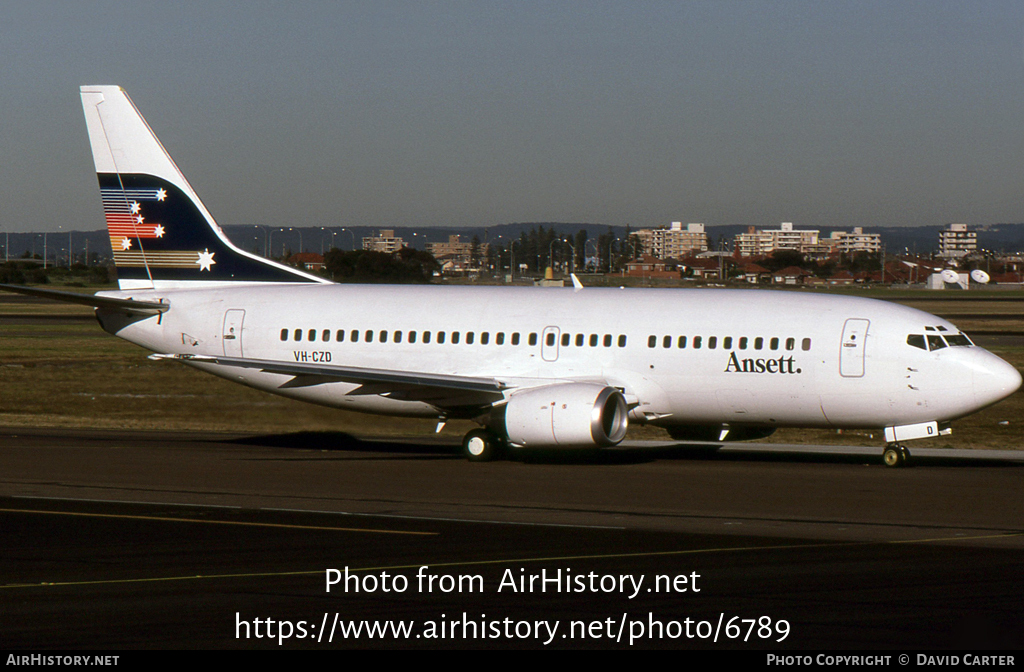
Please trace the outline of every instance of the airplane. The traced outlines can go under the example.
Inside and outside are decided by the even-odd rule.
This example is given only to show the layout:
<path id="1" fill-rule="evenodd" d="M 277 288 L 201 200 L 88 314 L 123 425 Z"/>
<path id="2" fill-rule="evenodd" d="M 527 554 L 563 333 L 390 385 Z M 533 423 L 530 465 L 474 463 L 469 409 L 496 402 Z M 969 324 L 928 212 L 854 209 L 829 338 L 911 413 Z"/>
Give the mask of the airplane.
<path id="1" fill-rule="evenodd" d="M 373 414 L 435 418 L 440 430 L 448 419 L 471 419 L 479 425 L 461 441 L 465 457 L 476 462 L 501 458 L 511 449 L 610 447 L 622 442 L 630 423 L 663 426 L 675 440 L 718 442 L 764 438 L 780 427 L 885 430 L 884 465 L 905 466 L 911 457 L 903 442 L 949 433 L 949 422 L 999 402 L 1020 388 L 1022 377 L 1014 367 L 977 345 L 948 320 L 893 303 L 856 297 L 760 290 L 583 288 L 577 280 L 572 288 L 397 286 L 340 284 L 243 251 L 229 241 L 125 92 L 118 86 L 82 86 L 81 96 L 118 278 L 118 290 L 85 295 L 38 288 L 3 286 L 8 290 L 93 306 L 102 329 L 152 351 L 151 359 L 175 361 L 244 385 L 310 403 Z"/>

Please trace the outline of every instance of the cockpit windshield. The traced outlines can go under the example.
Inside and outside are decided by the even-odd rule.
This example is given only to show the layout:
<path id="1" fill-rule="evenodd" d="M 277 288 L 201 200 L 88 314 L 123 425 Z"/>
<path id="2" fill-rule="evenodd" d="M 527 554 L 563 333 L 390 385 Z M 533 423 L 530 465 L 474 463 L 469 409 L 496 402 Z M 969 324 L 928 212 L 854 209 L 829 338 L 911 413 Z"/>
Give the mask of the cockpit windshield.
<path id="1" fill-rule="evenodd" d="M 906 341 L 908 345 L 928 351 L 933 351 L 948 347 L 968 347 L 973 346 L 973 342 L 962 332 L 951 334 L 945 329 L 941 327 L 937 329 L 932 327 L 926 327 L 926 330 L 934 332 L 940 330 L 948 332 L 944 335 L 940 335 L 936 333 L 920 334 L 909 334 Z"/>

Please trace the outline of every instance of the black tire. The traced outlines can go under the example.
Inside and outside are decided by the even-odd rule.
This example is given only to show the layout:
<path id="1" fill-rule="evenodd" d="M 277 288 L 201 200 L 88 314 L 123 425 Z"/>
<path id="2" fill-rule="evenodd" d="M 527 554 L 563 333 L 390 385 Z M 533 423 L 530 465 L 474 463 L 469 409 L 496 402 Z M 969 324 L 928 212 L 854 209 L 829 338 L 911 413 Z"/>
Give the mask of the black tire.
<path id="1" fill-rule="evenodd" d="M 903 466 L 905 462 L 905 449 L 900 446 L 887 446 L 883 453 L 883 463 L 888 467 L 894 468 Z"/>
<path id="2" fill-rule="evenodd" d="M 482 429 L 474 429 L 466 434 L 462 443 L 463 453 L 469 461 L 478 462 L 491 461 L 500 458 L 502 445 L 499 439 L 489 431 Z"/>

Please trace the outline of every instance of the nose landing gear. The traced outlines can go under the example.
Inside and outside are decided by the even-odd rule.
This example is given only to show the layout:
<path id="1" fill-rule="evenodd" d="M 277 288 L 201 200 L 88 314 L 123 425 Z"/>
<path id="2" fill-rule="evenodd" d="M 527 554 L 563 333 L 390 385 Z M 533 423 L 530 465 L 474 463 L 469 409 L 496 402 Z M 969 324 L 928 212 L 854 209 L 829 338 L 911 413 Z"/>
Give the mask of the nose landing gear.
<path id="1" fill-rule="evenodd" d="M 902 467 L 909 466 L 911 456 L 909 450 L 901 444 L 893 442 L 887 445 L 883 453 L 883 461 L 886 466 L 891 467 Z"/>

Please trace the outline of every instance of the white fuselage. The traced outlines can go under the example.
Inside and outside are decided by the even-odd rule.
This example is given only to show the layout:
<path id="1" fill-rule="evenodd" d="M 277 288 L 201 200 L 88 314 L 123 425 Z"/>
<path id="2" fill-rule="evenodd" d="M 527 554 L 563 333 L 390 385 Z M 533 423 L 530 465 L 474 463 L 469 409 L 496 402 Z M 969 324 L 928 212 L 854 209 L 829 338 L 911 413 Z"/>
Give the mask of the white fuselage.
<path id="1" fill-rule="evenodd" d="M 957 335 L 957 327 L 928 313 L 883 301 L 832 295 L 754 290 L 458 287 L 365 285 L 295 285 L 238 286 L 190 290 L 107 292 L 103 295 L 143 300 L 164 299 L 172 306 L 165 314 L 127 323 L 104 322 L 119 336 L 154 351 L 353 366 L 427 373 L 495 378 L 508 385 L 507 396 L 521 389 L 560 382 L 601 382 L 621 389 L 632 407 L 631 419 L 661 424 L 734 423 L 746 425 L 869 428 L 954 419 L 1003 399 L 1021 384 L 1017 370 L 984 349 L 971 345 L 928 350 L 908 345 L 908 334 Z M 281 388 L 291 376 L 195 362 L 199 368 L 260 389 L 316 403 L 364 412 L 437 417 L 438 409 L 426 403 L 397 400 L 373 394 L 350 394 L 358 385 L 340 382 Z"/>

